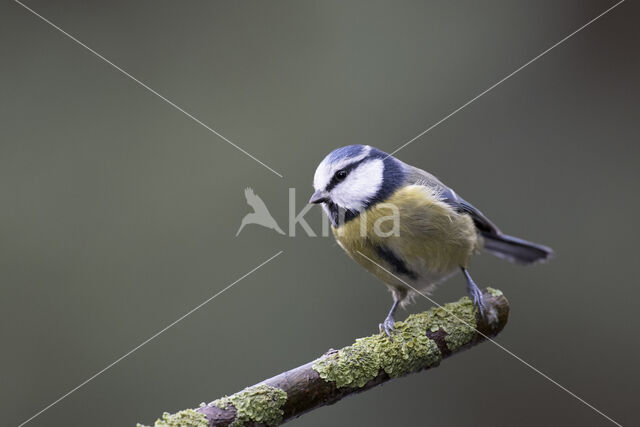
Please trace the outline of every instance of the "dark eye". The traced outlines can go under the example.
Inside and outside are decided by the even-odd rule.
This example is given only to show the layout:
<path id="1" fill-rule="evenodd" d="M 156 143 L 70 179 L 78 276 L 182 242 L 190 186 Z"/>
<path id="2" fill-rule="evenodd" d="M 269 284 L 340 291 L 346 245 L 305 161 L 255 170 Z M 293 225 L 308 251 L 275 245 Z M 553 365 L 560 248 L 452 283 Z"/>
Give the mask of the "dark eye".
<path id="1" fill-rule="evenodd" d="M 340 170 L 335 173 L 335 177 L 338 181 L 342 181 L 343 180 L 347 177 L 348 173 L 348 172 L 344 170 Z"/>

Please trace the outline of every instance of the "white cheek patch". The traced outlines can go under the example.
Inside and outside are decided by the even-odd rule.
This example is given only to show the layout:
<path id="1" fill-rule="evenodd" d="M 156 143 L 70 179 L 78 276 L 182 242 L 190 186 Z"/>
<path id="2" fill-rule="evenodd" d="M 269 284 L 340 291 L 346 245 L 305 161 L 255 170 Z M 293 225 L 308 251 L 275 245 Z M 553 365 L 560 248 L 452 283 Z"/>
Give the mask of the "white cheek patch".
<path id="1" fill-rule="evenodd" d="M 314 176 L 313 185 L 316 190 L 325 189 L 331 180 L 336 171 L 337 171 L 352 163 L 359 161 L 367 157 L 371 150 L 371 146 L 365 146 L 361 153 L 353 157 L 348 157 L 332 163 L 329 160 L 329 155 L 324 159 L 317 168 Z"/>
<path id="2" fill-rule="evenodd" d="M 320 164 L 316 170 L 314 177 L 313 184 L 315 190 L 320 190 L 325 188 L 329 182 L 332 176 L 330 167 L 325 163 L 324 159 Z"/>
<path id="3" fill-rule="evenodd" d="M 354 211 L 360 211 L 364 209 L 367 204 L 378 192 L 382 185 L 384 165 L 382 159 L 375 159 L 363 163 L 350 172 L 345 180 L 334 188 L 330 193 L 332 201 L 342 207 Z"/>

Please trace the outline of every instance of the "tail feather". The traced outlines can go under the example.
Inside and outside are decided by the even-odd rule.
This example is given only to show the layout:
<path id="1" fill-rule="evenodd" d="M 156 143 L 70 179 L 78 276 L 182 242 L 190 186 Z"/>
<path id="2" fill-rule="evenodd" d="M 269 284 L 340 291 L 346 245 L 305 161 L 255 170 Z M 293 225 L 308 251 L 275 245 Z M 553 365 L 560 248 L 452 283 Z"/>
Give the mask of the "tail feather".
<path id="1" fill-rule="evenodd" d="M 551 258 L 554 253 L 552 249 L 543 245 L 534 243 L 515 237 L 503 234 L 483 233 L 484 243 L 484 248 L 489 252 L 498 257 L 514 262 L 522 264 L 532 264 L 538 262 L 543 262 Z"/>

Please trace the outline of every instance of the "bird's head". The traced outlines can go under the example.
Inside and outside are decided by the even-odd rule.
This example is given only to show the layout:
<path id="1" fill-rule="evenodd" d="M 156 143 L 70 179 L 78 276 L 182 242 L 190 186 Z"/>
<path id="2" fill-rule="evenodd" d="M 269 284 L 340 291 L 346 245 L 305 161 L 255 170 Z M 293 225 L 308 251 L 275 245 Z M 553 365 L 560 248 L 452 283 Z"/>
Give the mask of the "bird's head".
<path id="1" fill-rule="evenodd" d="M 337 212 L 341 211 L 346 214 L 345 221 L 357 216 L 361 212 L 374 204 L 385 200 L 403 184 L 406 173 L 402 162 L 375 148 L 365 145 L 349 145 L 335 150 L 326 156 L 319 165 L 316 170 L 313 183 L 315 191 L 308 203 L 321 204 L 336 227 L 339 216 Z"/>

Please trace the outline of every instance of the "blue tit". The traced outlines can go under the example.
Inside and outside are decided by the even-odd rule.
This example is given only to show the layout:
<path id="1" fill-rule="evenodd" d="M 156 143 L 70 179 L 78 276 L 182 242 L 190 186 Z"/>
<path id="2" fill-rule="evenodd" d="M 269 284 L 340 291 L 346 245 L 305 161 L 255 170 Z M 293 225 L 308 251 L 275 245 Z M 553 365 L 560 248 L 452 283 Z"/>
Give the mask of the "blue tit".
<path id="1" fill-rule="evenodd" d="M 482 293 L 471 277 L 467 269 L 470 258 L 482 249 L 498 257 L 521 264 L 531 264 L 549 259 L 553 254 L 551 248 L 504 234 L 481 212 L 428 172 L 407 164 L 375 148 L 364 145 L 349 145 L 335 150 L 325 157 L 316 169 L 313 182 L 315 192 L 309 202 L 321 205 L 331 221 L 333 233 L 337 241 L 350 257 L 386 284 L 393 296 L 393 304 L 386 318 L 379 328 L 390 336 L 394 327 L 394 315 L 398 307 L 406 304 L 418 293 L 429 293 L 439 284 L 457 272 L 462 272 L 466 280 L 468 294 L 483 316 L 491 317 L 491 313 L 487 313 Z"/>

